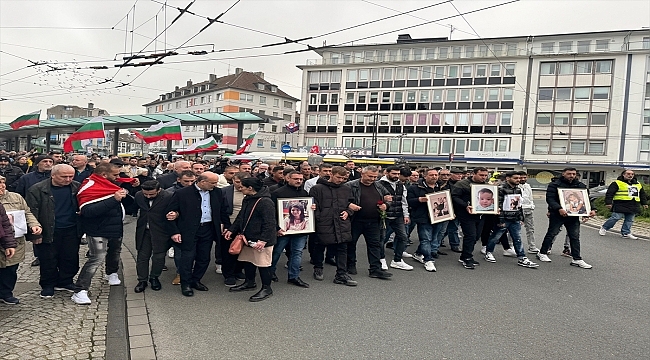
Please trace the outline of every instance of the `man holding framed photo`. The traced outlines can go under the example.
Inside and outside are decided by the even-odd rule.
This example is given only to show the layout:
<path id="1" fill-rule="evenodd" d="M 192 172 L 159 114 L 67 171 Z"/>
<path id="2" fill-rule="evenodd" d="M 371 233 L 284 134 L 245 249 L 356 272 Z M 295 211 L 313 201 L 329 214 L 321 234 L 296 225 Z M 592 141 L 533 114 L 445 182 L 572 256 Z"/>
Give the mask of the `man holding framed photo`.
<path id="1" fill-rule="evenodd" d="M 548 185 L 546 193 L 546 201 L 548 205 L 549 217 L 549 226 L 539 253 L 537 254 L 537 258 L 543 262 L 552 262 L 547 253 L 551 249 L 553 241 L 559 232 L 563 224 L 570 240 L 571 255 L 573 259 L 570 265 L 590 270 L 593 266 L 585 262 L 580 255 L 580 216 L 571 216 L 564 206 L 564 197 L 559 196 L 561 192 L 565 193 L 569 191 L 574 193 L 584 191 L 586 194 L 586 185 L 577 179 L 577 170 L 572 167 L 568 167 L 562 170 L 562 176 Z M 584 215 L 578 213 L 577 215 L 587 216 L 591 217 L 595 216 L 595 211 L 588 211 L 584 210 Z M 588 197 L 584 197 L 584 201 L 588 201 Z"/>

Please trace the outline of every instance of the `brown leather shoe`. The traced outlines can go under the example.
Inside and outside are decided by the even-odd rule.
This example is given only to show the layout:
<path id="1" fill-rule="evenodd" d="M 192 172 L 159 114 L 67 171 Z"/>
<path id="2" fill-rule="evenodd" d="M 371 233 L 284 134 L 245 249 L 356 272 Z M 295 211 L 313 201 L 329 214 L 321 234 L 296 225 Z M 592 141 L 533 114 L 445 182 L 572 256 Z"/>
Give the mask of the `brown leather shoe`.
<path id="1" fill-rule="evenodd" d="M 176 274 L 176 277 L 173 279 L 172 284 L 173 285 L 180 285 L 181 281 L 180 276 L 179 274 Z"/>

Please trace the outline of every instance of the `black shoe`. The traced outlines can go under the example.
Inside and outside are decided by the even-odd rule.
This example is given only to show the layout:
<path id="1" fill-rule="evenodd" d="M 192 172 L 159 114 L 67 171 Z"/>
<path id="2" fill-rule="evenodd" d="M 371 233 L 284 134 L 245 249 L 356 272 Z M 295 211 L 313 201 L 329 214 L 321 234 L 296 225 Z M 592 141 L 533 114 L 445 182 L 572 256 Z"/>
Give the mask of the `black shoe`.
<path id="1" fill-rule="evenodd" d="M 151 285 L 151 289 L 155 291 L 159 291 L 162 288 L 161 283 L 157 277 L 151 277 L 149 280 L 149 281 Z"/>
<path id="2" fill-rule="evenodd" d="M 162 269 L 162 271 L 168 271 L 168 269 L 166 265 L 164 265 Z"/>
<path id="3" fill-rule="evenodd" d="M 232 287 L 236 286 L 237 280 L 235 277 L 229 277 L 224 280 L 225 287 Z"/>
<path id="4" fill-rule="evenodd" d="M 19 299 L 16 298 L 12 296 L 8 297 L 0 300 L 3 302 L 8 305 L 16 305 L 20 303 Z"/>
<path id="5" fill-rule="evenodd" d="M 324 279 L 323 270 L 322 268 L 314 268 L 313 276 L 315 280 L 321 281 Z"/>
<path id="6" fill-rule="evenodd" d="M 376 278 L 386 280 L 390 279 L 391 276 L 392 278 L 392 274 L 386 271 L 382 270 L 374 270 L 376 271 L 372 271 L 369 273 L 369 277 L 374 278 Z"/>
<path id="7" fill-rule="evenodd" d="M 193 284 L 192 283 L 191 288 L 192 288 L 199 291 L 208 291 L 208 287 L 201 283 L 202 282 L 197 282 Z"/>
<path id="8" fill-rule="evenodd" d="M 75 290 L 75 285 L 73 284 L 69 284 L 65 285 L 55 286 L 54 289 L 56 291 L 65 291 L 72 292 L 72 294 Z"/>
<path id="9" fill-rule="evenodd" d="M 451 247 L 451 251 L 457 253 L 462 253 L 462 250 L 458 247 Z"/>
<path id="10" fill-rule="evenodd" d="M 325 261 L 325 263 L 333 266 L 337 266 L 336 262 L 334 258 L 326 258 Z"/>
<path id="11" fill-rule="evenodd" d="M 473 259 L 469 259 L 463 260 L 462 259 L 458 261 L 461 262 L 464 267 L 464 268 L 469 269 L 475 269 L 475 265 Z"/>
<path id="12" fill-rule="evenodd" d="M 238 272 L 240 273 L 235 274 L 235 277 L 238 279 L 245 280 L 246 278 L 244 273 L 242 272 Z"/>
<path id="13" fill-rule="evenodd" d="M 40 293 L 40 297 L 44 299 L 49 299 L 53 298 L 54 294 L 54 290 L 55 289 L 47 287 L 49 288 L 43 288 Z"/>
<path id="14" fill-rule="evenodd" d="M 393 249 L 393 244 L 395 244 L 391 241 L 386 243 L 386 248 L 391 249 Z"/>
<path id="15" fill-rule="evenodd" d="M 182 294 L 187 297 L 191 297 L 195 294 L 194 293 L 190 286 L 185 284 L 182 284 L 181 287 Z"/>
<path id="16" fill-rule="evenodd" d="M 309 284 L 306 283 L 298 277 L 297 278 L 288 280 L 288 283 L 301 287 L 305 288 L 309 288 Z"/>
<path id="17" fill-rule="evenodd" d="M 357 286 L 357 281 L 354 280 L 347 274 L 343 276 L 336 276 L 333 281 L 336 284 L 342 284 L 348 286 Z"/>
<path id="18" fill-rule="evenodd" d="M 136 285 L 134 289 L 135 293 L 140 293 L 144 291 L 148 285 L 149 284 L 145 281 L 139 281 L 137 285 Z"/>
<path id="19" fill-rule="evenodd" d="M 438 250 L 437 255 L 441 255 L 445 256 L 449 254 L 441 251 L 439 251 Z"/>
<path id="20" fill-rule="evenodd" d="M 355 265 L 349 265 L 347 269 L 347 273 L 351 275 L 356 275 L 358 274 L 357 269 Z"/>
<path id="21" fill-rule="evenodd" d="M 256 283 L 251 283 L 245 282 L 237 286 L 233 287 L 230 288 L 229 291 L 232 292 L 251 291 L 256 289 Z"/>
<path id="22" fill-rule="evenodd" d="M 262 301 L 266 299 L 271 296 L 272 296 L 273 292 L 270 286 L 263 286 L 261 290 L 249 298 L 249 301 L 253 302 L 257 302 Z"/>
<path id="23" fill-rule="evenodd" d="M 40 266 L 40 261 L 37 257 L 33 262 L 32 260 L 31 266 L 34 267 L 36 266 Z"/>
<path id="24" fill-rule="evenodd" d="M 273 274 L 272 272 L 271 277 L 272 282 L 278 282 L 279 280 L 276 274 L 274 272 Z"/>

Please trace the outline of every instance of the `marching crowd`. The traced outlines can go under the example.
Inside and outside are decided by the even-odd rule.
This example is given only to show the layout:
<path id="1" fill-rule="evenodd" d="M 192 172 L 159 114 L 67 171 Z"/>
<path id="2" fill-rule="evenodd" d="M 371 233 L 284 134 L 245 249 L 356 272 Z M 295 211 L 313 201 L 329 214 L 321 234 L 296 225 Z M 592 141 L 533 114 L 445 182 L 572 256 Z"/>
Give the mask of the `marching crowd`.
<path id="1" fill-rule="evenodd" d="M 533 253 L 540 262 L 550 262 L 551 246 L 563 226 L 568 232 L 562 255 L 571 258 L 571 265 L 586 269 L 593 267 L 580 258 L 580 220 L 595 216 L 593 211 L 582 217 L 570 216 L 561 201 L 558 189 L 585 189 L 574 168 L 568 167 L 548 185 L 546 194 L 548 229 L 540 248 L 535 243 L 533 213 L 535 209 L 532 191 L 524 171 L 509 171 L 490 180 L 498 185 L 498 194 L 485 193 L 485 198 L 497 206 L 495 214 L 478 213 L 476 208 L 489 205 L 472 202 L 472 185 L 488 184 L 489 169 L 479 166 L 470 171 L 442 168 L 414 170 L 398 166 L 357 168 L 352 160 L 340 167 L 325 163 L 313 167 L 306 161 L 298 165 L 205 161 L 201 159 L 168 161 L 156 157 L 124 159 L 53 152 L 46 154 L 0 152 L 0 299 L 7 304 L 20 303 L 13 295 L 19 264 L 25 259 L 26 241 L 32 243 L 36 259 L 31 266 L 40 266 L 41 298 L 52 298 L 57 291 L 69 291 L 75 304 L 90 304 L 88 290 L 95 273 L 104 262 L 107 283 L 119 286 L 118 272 L 125 216 L 137 217 L 135 239 L 137 252 L 136 267 L 138 282 L 134 291 L 159 290 L 167 256 L 173 258 L 177 274 L 171 284 L 180 286 L 182 295 L 192 297 L 195 291 L 209 291 L 201 281 L 211 264 L 213 244 L 215 269 L 231 292 L 258 290 L 249 301 L 263 301 L 273 294 L 272 283 L 279 281 L 276 270 L 283 254 L 287 257 L 287 283 L 308 289 L 309 284 L 300 277 L 303 252 L 307 247 L 313 269 L 313 279 L 323 281 L 325 262 L 337 267 L 333 283 L 356 287 L 358 240 L 363 234 L 371 278 L 390 280 L 390 269 L 410 271 L 415 268 L 404 260 L 420 262 L 426 271 L 437 272 L 436 261 L 447 247 L 457 254 L 464 269 L 473 269 L 480 264 L 474 257 L 475 243 L 481 242 L 480 252 L 485 261 L 494 264 L 496 243 L 501 244 L 504 256 L 516 258 L 516 264 L 529 269 L 540 266 L 525 255 Z M 625 219 L 622 236 L 635 239 L 630 230 L 635 213 L 647 205 L 647 196 L 629 169 L 611 184 L 605 201 L 614 213 L 599 232 L 602 236 L 620 219 Z M 449 190 L 451 203 L 432 209 L 428 195 Z M 419 243 L 415 252 L 409 254 L 410 235 L 417 228 Z M 85 264 L 79 269 L 80 245 L 88 245 Z M 443 221 L 433 221 L 433 216 L 448 214 L 456 214 Z M 519 195 L 510 205 L 502 200 L 511 195 Z M 393 258 L 388 263 L 385 249 L 393 249 Z M 527 247 L 522 241 L 522 224 L 525 229 Z M 262 287 L 258 288 L 256 280 L 258 272 Z"/>

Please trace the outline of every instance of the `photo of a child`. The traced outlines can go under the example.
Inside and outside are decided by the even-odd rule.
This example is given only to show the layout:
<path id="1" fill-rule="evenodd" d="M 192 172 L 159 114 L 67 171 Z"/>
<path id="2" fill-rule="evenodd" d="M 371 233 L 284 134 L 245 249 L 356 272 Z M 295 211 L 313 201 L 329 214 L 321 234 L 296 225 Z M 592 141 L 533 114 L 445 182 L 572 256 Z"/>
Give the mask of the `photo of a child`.
<path id="1" fill-rule="evenodd" d="M 294 198 L 292 199 L 278 199 L 278 221 L 280 229 L 286 234 L 293 234 L 314 232 L 313 213 L 312 207 L 313 201 L 311 198 Z"/>
<path id="2" fill-rule="evenodd" d="M 451 195 L 449 190 L 445 191 L 427 194 L 428 202 L 428 207 L 430 218 L 433 224 L 446 221 L 451 220 L 455 218 L 451 204 Z"/>
<path id="3" fill-rule="evenodd" d="M 471 184 L 471 205 L 473 209 L 474 214 L 497 214 L 497 208 L 495 205 L 496 198 L 498 193 L 498 188 L 496 185 L 482 184 Z"/>
<path id="4" fill-rule="evenodd" d="M 565 211 L 567 212 L 567 216 L 588 216 L 591 211 L 591 207 L 588 200 L 587 189 L 558 189 L 559 193 L 560 204 Z"/>
<path id="5" fill-rule="evenodd" d="M 492 190 L 485 188 L 478 191 L 478 206 L 476 207 L 476 211 L 489 211 L 494 210 L 494 194 Z"/>

